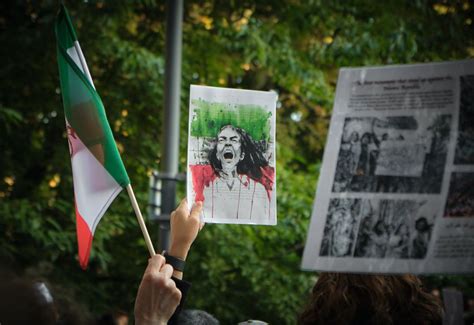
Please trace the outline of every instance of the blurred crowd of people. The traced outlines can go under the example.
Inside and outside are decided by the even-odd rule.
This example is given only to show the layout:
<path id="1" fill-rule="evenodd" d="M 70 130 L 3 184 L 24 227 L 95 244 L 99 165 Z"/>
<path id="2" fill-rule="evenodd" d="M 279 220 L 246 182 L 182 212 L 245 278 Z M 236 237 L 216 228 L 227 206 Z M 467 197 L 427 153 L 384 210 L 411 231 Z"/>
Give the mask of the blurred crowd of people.
<path id="1" fill-rule="evenodd" d="M 309 299 L 298 317 L 298 324 L 443 324 L 443 310 L 439 289 L 426 290 L 419 278 L 413 275 L 376 275 L 329 273 L 321 273 L 311 292 Z M 125 312 L 115 311 L 90 319 L 72 304 L 68 304 L 55 298 L 55 294 L 45 282 L 24 279 L 5 273 L 0 284 L 0 321 L 1 325 L 18 324 L 112 324 L 120 325 L 127 324 L 131 321 Z M 164 256 L 157 254 L 151 258 L 145 271 L 136 298 L 134 312 L 134 324 L 220 324 L 217 319 L 203 311 L 187 310 L 183 307 L 190 284 L 182 280 L 183 270 L 172 266 Z M 171 218 L 171 241 L 170 252 L 175 252 L 177 258 L 184 262 L 189 251 L 202 226 L 199 218 L 203 204 L 195 204 L 190 212 L 184 199 Z M 474 298 L 465 299 L 466 319 L 472 320 L 474 309 Z M 266 324 L 254 320 L 253 324 Z"/>

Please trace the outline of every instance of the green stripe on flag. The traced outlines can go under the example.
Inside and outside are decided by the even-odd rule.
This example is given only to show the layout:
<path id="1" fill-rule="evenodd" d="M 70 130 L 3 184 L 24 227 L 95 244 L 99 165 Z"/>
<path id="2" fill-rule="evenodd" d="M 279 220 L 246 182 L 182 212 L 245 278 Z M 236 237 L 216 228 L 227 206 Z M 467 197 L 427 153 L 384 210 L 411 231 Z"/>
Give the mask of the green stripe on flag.
<path id="1" fill-rule="evenodd" d="M 119 153 L 109 124 L 107 120 L 104 107 L 100 97 L 87 78 L 68 54 L 66 50 L 74 45 L 70 41 L 75 39 L 75 33 L 68 17 L 66 9 L 62 8 L 56 27 L 56 32 L 58 39 L 57 53 L 62 94 L 65 113 L 67 120 L 81 141 L 120 185 L 123 187 L 131 183 L 129 179 Z M 69 48 L 65 46 L 72 44 Z"/>
<path id="2" fill-rule="evenodd" d="M 65 49 L 72 47 L 77 39 L 77 36 L 73 27 L 72 22 L 65 6 L 61 4 L 60 9 L 58 14 L 56 26 L 56 32 L 57 42 L 62 45 Z"/>

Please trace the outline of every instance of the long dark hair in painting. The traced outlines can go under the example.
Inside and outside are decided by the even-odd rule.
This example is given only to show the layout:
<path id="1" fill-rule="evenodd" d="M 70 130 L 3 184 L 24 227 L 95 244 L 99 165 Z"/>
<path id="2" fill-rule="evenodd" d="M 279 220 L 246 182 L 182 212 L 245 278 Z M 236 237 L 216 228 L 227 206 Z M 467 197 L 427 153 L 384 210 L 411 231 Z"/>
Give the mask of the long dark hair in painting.
<path id="1" fill-rule="evenodd" d="M 241 128 L 230 125 L 225 125 L 220 129 L 219 133 L 226 128 L 230 128 L 240 135 L 241 150 L 243 154 L 243 158 L 237 163 L 236 169 L 238 174 L 244 174 L 255 180 L 259 180 L 262 179 L 263 173 L 263 169 L 269 166 L 268 160 L 263 156 L 263 151 L 247 132 Z M 217 177 L 222 170 L 222 164 L 217 155 L 217 145 L 215 145 L 209 153 L 208 159 Z M 216 135 L 216 144 L 218 140 Z"/>

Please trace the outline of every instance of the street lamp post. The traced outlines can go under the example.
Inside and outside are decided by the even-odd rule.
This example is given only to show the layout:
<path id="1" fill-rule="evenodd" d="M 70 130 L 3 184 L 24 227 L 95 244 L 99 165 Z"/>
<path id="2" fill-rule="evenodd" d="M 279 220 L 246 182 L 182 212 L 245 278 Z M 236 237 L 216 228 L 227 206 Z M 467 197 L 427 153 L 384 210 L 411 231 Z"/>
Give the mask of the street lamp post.
<path id="1" fill-rule="evenodd" d="M 180 103 L 181 69 L 182 33 L 183 7 L 183 0 L 167 0 L 167 10 L 165 66 L 164 116 L 163 123 L 163 144 L 161 158 L 161 171 L 160 175 L 161 183 L 161 194 L 160 215 L 158 216 L 159 232 L 158 252 L 169 249 L 170 226 L 169 222 L 171 213 L 176 205 L 176 185 L 178 178 L 179 150 Z"/>

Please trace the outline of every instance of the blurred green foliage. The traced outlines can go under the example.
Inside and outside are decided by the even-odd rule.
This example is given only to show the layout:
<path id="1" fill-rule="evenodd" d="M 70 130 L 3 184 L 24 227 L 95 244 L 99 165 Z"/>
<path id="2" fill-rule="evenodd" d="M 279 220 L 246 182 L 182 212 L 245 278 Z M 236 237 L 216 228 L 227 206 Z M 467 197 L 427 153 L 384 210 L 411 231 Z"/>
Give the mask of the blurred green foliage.
<path id="1" fill-rule="evenodd" d="M 187 307 L 205 309 L 226 324 L 252 318 L 265 320 L 273 324 L 293 324 L 316 278 L 316 274 L 300 272 L 299 267 L 331 112 L 338 70 L 342 66 L 378 65 L 460 59 L 474 57 L 473 7 L 468 0 L 357 1 L 283 1 L 267 0 L 185 1 L 183 42 L 182 112 L 188 112 L 189 84 L 278 91 L 279 95 L 277 117 L 278 227 L 207 225 L 192 248 L 185 277 L 193 283 Z M 96 231 L 89 270 L 83 273 L 77 263 L 71 170 L 60 94 L 53 27 L 58 1 L 11 0 L 0 3 L 0 78 L 0 262 L 18 272 L 45 278 L 96 315 L 112 309 L 122 309 L 131 313 L 137 286 L 147 261 L 147 252 L 126 194 L 116 200 Z M 148 176 L 151 170 L 159 168 L 163 111 L 165 8 L 164 1 L 66 1 L 97 88 L 103 100 L 117 143 L 143 211 L 147 202 Z M 473 296 L 474 282 L 471 277 L 435 276 L 425 278 L 430 285 L 455 285 Z M 181 114 L 180 169 L 185 171 L 186 157 L 187 114 Z M 157 225 L 148 223 L 155 241 Z"/>

